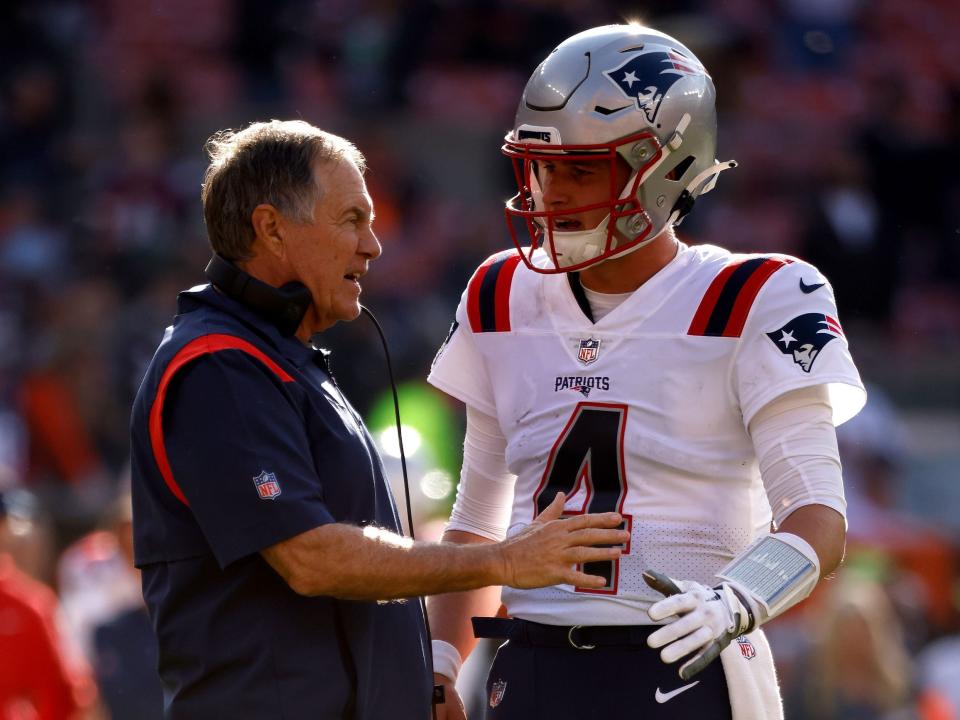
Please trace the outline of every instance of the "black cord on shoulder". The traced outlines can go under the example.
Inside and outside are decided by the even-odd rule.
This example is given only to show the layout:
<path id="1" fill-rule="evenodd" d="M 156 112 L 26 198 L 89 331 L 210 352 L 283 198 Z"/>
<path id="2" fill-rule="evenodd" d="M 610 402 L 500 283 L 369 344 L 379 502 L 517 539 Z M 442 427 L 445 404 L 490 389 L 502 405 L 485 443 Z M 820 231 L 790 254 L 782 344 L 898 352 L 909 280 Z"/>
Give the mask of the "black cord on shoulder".
<path id="1" fill-rule="evenodd" d="M 402 428 L 398 395 L 387 341 L 381 326 L 371 311 L 361 304 L 360 309 L 371 321 L 375 327 L 381 340 L 385 356 L 395 410 L 395 420 L 398 438 L 409 534 L 411 539 L 415 541 L 415 533 L 412 515 L 412 509 L 407 468 L 402 436 Z M 432 634 L 426 607 L 425 598 L 421 597 L 420 601 L 425 624 L 427 640 L 427 651 L 430 655 L 432 669 Z M 437 697 L 435 688 L 431 705 L 432 720 L 437 720 Z"/>
<path id="2" fill-rule="evenodd" d="M 361 304 L 360 309 L 371 321 L 379 334 L 385 355 L 395 411 L 395 422 L 397 431 L 399 446 L 401 466 L 405 496 L 408 527 L 411 539 L 415 539 L 408 475 L 404 451 L 398 394 L 394 377 L 392 365 L 387 342 L 381 326 L 375 317 L 369 309 Z"/>

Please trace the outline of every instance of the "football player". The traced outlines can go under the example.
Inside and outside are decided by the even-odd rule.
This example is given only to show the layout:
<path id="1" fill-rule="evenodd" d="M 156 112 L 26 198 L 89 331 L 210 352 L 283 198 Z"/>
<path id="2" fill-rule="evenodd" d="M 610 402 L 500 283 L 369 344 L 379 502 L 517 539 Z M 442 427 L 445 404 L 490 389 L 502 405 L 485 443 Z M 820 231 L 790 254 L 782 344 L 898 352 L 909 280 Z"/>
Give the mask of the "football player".
<path id="1" fill-rule="evenodd" d="M 602 589 L 563 585 L 534 590 L 490 589 L 430 598 L 436 680 L 447 687 L 441 717 L 464 717 L 453 682 L 478 636 L 504 639 L 487 679 L 487 718 L 601 718 L 626 709 L 642 718 L 782 718 L 772 658 L 760 626 L 806 596 L 842 559 L 845 535 L 845 504 L 834 428 L 864 406 L 865 393 L 837 315 L 832 287 L 814 266 L 785 255 L 737 255 L 715 246 L 687 246 L 673 229 L 735 161 L 716 161 L 715 87 L 707 70 L 687 47 L 668 35 L 640 25 L 615 25 L 581 32 L 562 43 L 534 70 L 502 150 L 513 163 L 518 190 L 505 209 L 516 249 L 493 255 L 476 270 L 463 295 L 450 333 L 433 364 L 429 382 L 466 404 L 467 425 L 461 480 L 445 541 L 487 543 L 522 530 L 559 490 L 567 494 L 566 514 L 617 510 L 631 535 L 616 561 L 586 564 L 607 581 Z M 502 602 L 509 617 L 493 618 Z"/>

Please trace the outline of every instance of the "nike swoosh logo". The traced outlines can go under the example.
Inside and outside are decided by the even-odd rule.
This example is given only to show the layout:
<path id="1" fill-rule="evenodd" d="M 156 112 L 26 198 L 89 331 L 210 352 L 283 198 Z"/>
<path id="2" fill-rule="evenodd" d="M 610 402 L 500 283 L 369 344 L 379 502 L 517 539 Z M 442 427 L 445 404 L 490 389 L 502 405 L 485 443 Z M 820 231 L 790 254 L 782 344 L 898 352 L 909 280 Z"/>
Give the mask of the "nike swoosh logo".
<path id="1" fill-rule="evenodd" d="M 601 114 L 606 115 L 611 115 L 633 106 L 633 103 L 629 103 L 621 107 L 615 108 L 609 108 L 597 105 L 594 109 Z"/>
<path id="2" fill-rule="evenodd" d="M 665 703 L 676 696 L 696 686 L 701 681 L 694 681 L 694 682 L 676 689 L 667 693 L 662 693 L 658 686 L 656 690 L 655 695 L 656 702 L 661 704 Z"/>
<path id="3" fill-rule="evenodd" d="M 801 291 L 806 294 L 809 294 L 824 286 L 826 283 L 806 284 L 801 277 L 799 284 Z"/>

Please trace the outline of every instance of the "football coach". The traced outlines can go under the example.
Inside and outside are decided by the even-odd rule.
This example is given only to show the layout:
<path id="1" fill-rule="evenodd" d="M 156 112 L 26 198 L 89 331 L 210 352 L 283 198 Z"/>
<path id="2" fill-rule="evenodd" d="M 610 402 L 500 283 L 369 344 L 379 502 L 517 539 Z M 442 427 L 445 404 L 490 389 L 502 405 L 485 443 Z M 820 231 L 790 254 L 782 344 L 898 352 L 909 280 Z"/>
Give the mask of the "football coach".
<path id="1" fill-rule="evenodd" d="M 566 583 L 599 588 L 604 579 L 577 571 L 585 562 L 614 559 L 626 538 L 614 513 L 560 520 L 562 495 L 523 533 L 500 544 L 470 546 L 413 542 L 403 537 L 378 453 L 361 419 L 332 379 L 323 351 L 310 344 L 314 334 L 359 315 L 360 281 L 382 250 L 372 228 L 374 209 L 364 181 L 365 159 L 350 142 L 300 121 L 273 121 L 215 134 L 206 144 L 210 159 L 201 194 L 208 236 L 214 255 L 206 272 L 210 283 L 180 293 L 174 325 L 167 329 L 142 381 L 131 415 L 135 561 L 142 571 L 143 591 L 157 636 L 166 717 L 177 720 L 228 718 L 294 720 L 373 719 L 424 720 L 430 716 L 432 670 L 421 603 L 401 599 L 502 584 L 526 588 Z"/>

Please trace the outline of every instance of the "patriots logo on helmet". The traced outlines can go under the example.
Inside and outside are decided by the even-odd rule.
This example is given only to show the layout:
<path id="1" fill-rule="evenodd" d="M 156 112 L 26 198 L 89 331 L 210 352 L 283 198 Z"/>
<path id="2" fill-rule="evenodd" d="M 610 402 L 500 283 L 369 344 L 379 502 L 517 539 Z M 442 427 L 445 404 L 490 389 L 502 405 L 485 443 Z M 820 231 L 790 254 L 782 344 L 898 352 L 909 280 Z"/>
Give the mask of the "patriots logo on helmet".
<path id="1" fill-rule="evenodd" d="M 644 112 L 648 121 L 653 124 L 664 96 L 681 77 L 689 75 L 708 75 L 705 69 L 694 57 L 688 57 L 673 49 L 664 51 L 644 52 L 635 56 L 614 69 L 604 71 L 604 75 L 628 97 L 635 100 L 638 109 Z"/>
<path id="2" fill-rule="evenodd" d="M 784 354 L 792 356 L 795 363 L 801 366 L 804 372 L 810 372 L 814 362 L 825 345 L 835 338 L 844 336 L 839 322 L 834 318 L 821 313 L 806 313 L 793 319 L 776 331 L 766 333 L 775 346 Z"/>

